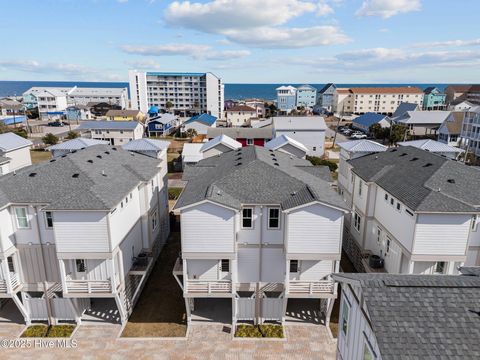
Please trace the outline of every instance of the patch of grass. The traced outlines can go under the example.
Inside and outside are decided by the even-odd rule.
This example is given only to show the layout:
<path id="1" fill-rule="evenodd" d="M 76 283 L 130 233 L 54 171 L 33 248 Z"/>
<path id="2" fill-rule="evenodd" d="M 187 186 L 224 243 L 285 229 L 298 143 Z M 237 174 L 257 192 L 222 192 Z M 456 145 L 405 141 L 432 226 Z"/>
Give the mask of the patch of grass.
<path id="1" fill-rule="evenodd" d="M 30 150 L 31 158 L 32 160 L 32 164 L 37 164 L 42 162 L 47 161 L 51 159 L 51 153 L 42 149 L 38 149 L 36 150 Z"/>
<path id="2" fill-rule="evenodd" d="M 65 338 L 69 338 L 72 334 L 75 329 L 76 325 L 53 325 L 55 326 L 50 326 L 50 327 L 47 334 L 46 333 L 46 337 Z"/>
<path id="3" fill-rule="evenodd" d="M 171 200 L 177 200 L 181 193 L 183 189 L 184 188 L 173 187 L 168 189 L 168 199 Z"/>
<path id="4" fill-rule="evenodd" d="M 250 338 L 284 338 L 283 326 L 279 325 L 266 324 L 260 325 L 255 325 L 257 326 L 251 325 L 242 324 L 238 325 L 235 333 L 235 337 Z"/>
<path id="5" fill-rule="evenodd" d="M 27 328 L 22 334 L 21 336 L 22 338 L 29 337 L 45 337 L 48 331 L 48 325 L 44 325 L 42 324 L 40 325 L 32 325 Z"/>

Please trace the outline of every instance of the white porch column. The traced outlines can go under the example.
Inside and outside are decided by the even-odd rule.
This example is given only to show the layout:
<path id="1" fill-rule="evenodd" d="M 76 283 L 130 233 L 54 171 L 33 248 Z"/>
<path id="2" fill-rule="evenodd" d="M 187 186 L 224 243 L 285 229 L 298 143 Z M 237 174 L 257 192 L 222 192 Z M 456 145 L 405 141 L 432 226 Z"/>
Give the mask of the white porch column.
<path id="1" fill-rule="evenodd" d="M 61 280 L 63 292 L 64 294 L 68 294 L 68 290 L 66 282 L 66 273 L 65 264 L 63 259 L 59 259 L 59 267 Z"/>
<path id="2" fill-rule="evenodd" d="M 1 261 L 2 270 L 4 275 L 4 281 L 5 279 L 7 293 L 12 293 L 11 279 L 9 270 L 8 265 L 8 261 L 6 257 L 5 259 Z"/>

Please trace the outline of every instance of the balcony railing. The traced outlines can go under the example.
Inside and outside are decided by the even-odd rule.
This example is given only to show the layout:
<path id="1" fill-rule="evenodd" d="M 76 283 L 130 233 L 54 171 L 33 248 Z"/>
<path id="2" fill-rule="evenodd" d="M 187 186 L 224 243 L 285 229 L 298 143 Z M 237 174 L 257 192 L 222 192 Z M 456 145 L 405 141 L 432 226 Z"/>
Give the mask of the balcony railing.
<path id="1" fill-rule="evenodd" d="M 223 294 L 232 293 L 232 284 L 230 280 L 218 280 L 214 281 L 194 280 L 188 280 L 186 285 L 186 289 L 185 289 L 187 293 L 198 294 Z"/>
<path id="2" fill-rule="evenodd" d="M 330 280 L 310 281 L 294 280 L 290 280 L 288 287 L 288 293 L 292 295 L 313 295 L 334 294 L 334 281 Z"/>
<path id="3" fill-rule="evenodd" d="M 20 285 L 18 274 L 14 272 L 10 272 L 9 274 L 11 289 L 14 290 Z M 0 279 L 0 293 L 4 293 L 3 294 L 7 293 L 8 288 L 7 287 L 7 280 L 3 279 Z"/>
<path id="4" fill-rule="evenodd" d="M 73 294 L 91 294 L 108 293 L 112 293 L 112 287 L 111 280 L 66 280 L 66 289 L 68 293 Z"/>

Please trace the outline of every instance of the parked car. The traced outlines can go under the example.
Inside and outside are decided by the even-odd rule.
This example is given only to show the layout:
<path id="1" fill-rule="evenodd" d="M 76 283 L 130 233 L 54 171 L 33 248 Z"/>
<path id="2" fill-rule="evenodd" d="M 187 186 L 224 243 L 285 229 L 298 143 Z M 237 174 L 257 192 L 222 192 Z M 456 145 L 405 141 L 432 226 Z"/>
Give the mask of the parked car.
<path id="1" fill-rule="evenodd" d="M 55 127 L 62 127 L 66 125 L 70 125 L 66 122 L 58 121 L 52 121 L 54 122 L 50 122 L 46 125 L 50 126 Z"/>
<path id="2" fill-rule="evenodd" d="M 367 137 L 367 135 L 361 132 L 353 132 L 355 133 L 351 134 L 350 138 L 353 139 L 366 139 Z"/>
<path id="3" fill-rule="evenodd" d="M 350 129 L 347 128 L 343 130 L 340 132 L 344 135 L 348 135 L 347 136 L 351 134 L 352 134 L 353 131 Z"/>

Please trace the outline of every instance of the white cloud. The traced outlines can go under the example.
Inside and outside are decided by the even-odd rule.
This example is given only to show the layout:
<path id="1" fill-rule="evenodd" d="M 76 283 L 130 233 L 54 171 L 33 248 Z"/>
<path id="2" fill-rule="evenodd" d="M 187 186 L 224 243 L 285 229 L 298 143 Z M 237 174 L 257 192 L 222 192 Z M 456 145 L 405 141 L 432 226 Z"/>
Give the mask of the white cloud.
<path id="1" fill-rule="evenodd" d="M 127 0 L 117 0 L 118 3 L 126 3 L 129 1 Z"/>
<path id="2" fill-rule="evenodd" d="M 231 30 L 225 33 L 226 37 L 230 40 L 239 43 L 247 44 L 255 47 L 270 48 L 299 48 L 324 45 L 348 43 L 351 40 L 335 26 L 326 25 L 324 26 L 317 26 L 305 28 L 285 28 L 263 27 L 247 30 L 237 31 L 239 30 Z"/>
<path id="3" fill-rule="evenodd" d="M 75 64 L 57 63 L 43 63 L 33 60 L 0 60 L 0 68 L 15 70 L 26 72 L 39 73 L 58 73 L 76 75 L 92 74 L 94 70 L 84 66 Z"/>
<path id="4" fill-rule="evenodd" d="M 147 59 L 145 60 L 129 61 L 125 62 L 131 67 L 137 69 L 161 70 L 161 66 L 159 63 L 152 59 Z"/>
<path id="5" fill-rule="evenodd" d="M 476 46 L 480 45 L 480 39 L 474 39 L 472 40 L 459 40 L 443 41 L 424 43 L 419 43 L 412 46 L 414 47 L 425 48 L 425 47 L 429 48 L 438 47 L 459 47 Z"/>
<path id="6" fill-rule="evenodd" d="M 218 51 L 207 45 L 189 44 L 165 44 L 163 45 L 124 45 L 120 47 L 122 51 L 126 53 L 147 56 L 187 56 L 194 59 L 213 60 L 222 60 L 232 58 L 242 58 L 250 55 L 250 51 L 246 50 L 230 50 Z"/>
<path id="7" fill-rule="evenodd" d="M 364 0 L 361 7 L 357 10 L 356 15 L 359 16 L 379 16 L 384 18 L 388 18 L 402 13 L 406 13 L 414 11 L 419 11 L 421 8 L 421 0 Z"/>
<path id="8" fill-rule="evenodd" d="M 175 1 L 168 6 L 165 12 L 165 19 L 168 23 L 210 33 L 221 33 L 226 30 L 237 29 L 242 29 L 267 26 L 274 26 L 281 25 L 293 18 L 308 12 L 314 12 L 318 6 L 309 1 L 291 0 L 264 0 L 260 3 L 256 0 L 213 0 L 205 3 L 185 1 Z"/>
<path id="9" fill-rule="evenodd" d="M 320 0 L 318 4 L 317 13 L 318 16 L 324 16 L 335 13 L 334 12 L 334 9 L 324 0 Z"/>

